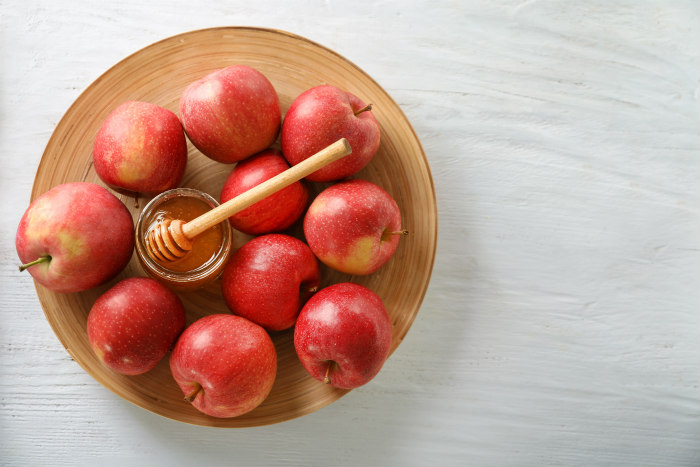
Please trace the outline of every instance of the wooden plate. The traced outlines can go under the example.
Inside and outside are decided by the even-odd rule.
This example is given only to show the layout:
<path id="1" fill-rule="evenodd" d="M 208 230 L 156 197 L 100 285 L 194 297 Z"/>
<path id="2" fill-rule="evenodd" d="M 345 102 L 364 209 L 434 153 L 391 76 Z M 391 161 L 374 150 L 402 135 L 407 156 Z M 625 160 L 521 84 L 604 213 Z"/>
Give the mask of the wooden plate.
<path id="1" fill-rule="evenodd" d="M 381 145 L 378 153 L 368 167 L 355 176 L 381 185 L 396 199 L 402 213 L 404 226 L 411 233 L 402 239 L 394 257 L 374 275 L 354 278 L 323 267 L 323 286 L 348 280 L 370 287 L 383 299 L 393 322 L 392 352 L 398 347 L 416 317 L 428 285 L 434 260 L 437 237 L 437 215 L 435 193 L 428 163 L 417 137 L 398 105 L 371 77 L 337 53 L 301 37 L 282 31 L 244 27 L 224 27 L 184 33 L 155 43 L 126 58 L 107 71 L 86 89 L 67 111 L 49 140 L 37 172 L 31 199 L 59 184 L 74 181 L 101 183 L 92 166 L 92 145 L 101 123 L 113 109 L 126 100 L 148 101 L 177 112 L 180 94 L 188 84 L 214 70 L 234 64 L 250 65 L 266 75 L 279 93 L 283 115 L 295 97 L 310 87 L 329 83 L 352 92 L 373 105 L 373 112 L 381 126 Z M 36 284 L 37 292 L 46 316 L 56 334 L 71 356 L 101 384 L 128 401 L 163 416 L 188 423 L 220 427 L 244 427 L 276 423 L 310 413 L 335 401 L 348 391 L 334 389 L 308 376 L 296 357 L 293 345 L 293 330 L 272 334 L 278 352 L 278 374 L 273 390 L 265 402 L 253 411 L 237 418 L 219 419 L 204 415 L 185 402 L 169 371 L 167 357 L 153 370 L 141 376 L 122 376 L 103 367 L 91 350 L 86 334 L 86 322 L 89 311 L 96 298 L 122 278 L 144 275 L 135 256 L 126 269 L 110 283 L 86 292 L 74 294 L 56 294 Z M 189 163 L 182 185 L 206 191 L 218 199 L 225 179 L 233 167 L 211 161 L 200 153 L 189 143 Z M 200 291 L 180 295 L 188 312 L 188 323 L 208 314 L 229 312 L 222 300 L 218 282 Z M 135 220 L 139 210 L 133 198 L 117 195 L 130 209 Z M 239 246 L 248 239 L 238 232 L 234 243 Z M 299 236 L 301 231 L 297 224 L 289 233 Z M 137 202 L 142 208 L 148 200 L 142 199 Z M 314 185 L 317 194 L 324 186 Z"/>

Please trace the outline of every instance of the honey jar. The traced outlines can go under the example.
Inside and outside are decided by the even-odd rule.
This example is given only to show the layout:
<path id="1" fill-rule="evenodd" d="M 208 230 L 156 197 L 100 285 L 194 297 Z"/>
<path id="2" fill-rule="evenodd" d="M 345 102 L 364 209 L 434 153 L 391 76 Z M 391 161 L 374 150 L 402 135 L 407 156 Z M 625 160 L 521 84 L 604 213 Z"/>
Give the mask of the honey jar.
<path id="1" fill-rule="evenodd" d="M 160 281 L 170 288 L 180 291 L 191 291 L 202 287 L 218 278 L 222 272 L 232 248 L 232 231 L 229 221 L 220 222 L 194 238 L 192 248 L 183 258 L 170 262 L 162 262 L 149 256 L 146 246 L 146 239 L 150 230 L 166 219 L 178 219 L 187 222 L 217 206 L 218 202 L 207 193 L 191 188 L 178 188 L 162 193 L 151 200 L 140 213 L 136 226 L 136 236 L 135 240 L 137 255 L 144 270 L 148 275 Z"/>

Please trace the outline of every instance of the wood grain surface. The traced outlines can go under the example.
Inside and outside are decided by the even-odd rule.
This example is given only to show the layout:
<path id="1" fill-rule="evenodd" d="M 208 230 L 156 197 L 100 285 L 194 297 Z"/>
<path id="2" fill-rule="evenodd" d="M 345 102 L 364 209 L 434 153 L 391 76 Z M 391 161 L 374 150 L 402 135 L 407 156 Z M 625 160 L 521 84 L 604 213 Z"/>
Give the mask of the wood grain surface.
<path id="1" fill-rule="evenodd" d="M 37 1 L 0 3 L 0 187 L 2 191 L 0 259 L 0 461 L 3 465 L 160 466 L 208 465 L 693 466 L 700 464 L 700 132 L 700 6 L 697 1 L 505 1 L 325 2 L 136 2 Z M 276 425 L 230 430 L 193 426 L 163 418 L 123 400 L 91 378 L 66 352 L 44 317 L 32 282 L 17 272 L 13 232 L 30 199 L 34 177 L 49 137 L 70 105 L 105 69 L 148 44 L 182 32 L 221 25 L 263 26 L 294 32 L 339 52 L 372 76 L 401 107 L 421 141 L 433 173 L 440 216 L 437 256 L 430 286 L 410 331 L 375 380 L 314 413 Z"/>

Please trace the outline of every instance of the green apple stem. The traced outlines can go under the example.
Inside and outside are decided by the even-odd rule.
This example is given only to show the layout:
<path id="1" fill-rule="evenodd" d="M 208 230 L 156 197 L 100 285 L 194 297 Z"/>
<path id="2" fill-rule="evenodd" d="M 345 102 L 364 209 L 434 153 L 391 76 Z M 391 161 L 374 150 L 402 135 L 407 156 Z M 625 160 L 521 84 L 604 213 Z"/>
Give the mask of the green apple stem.
<path id="1" fill-rule="evenodd" d="M 51 261 L 51 256 L 49 255 L 43 255 L 31 262 L 23 264 L 19 266 L 19 271 L 21 272 L 34 265 L 42 263 Z"/>
<path id="2" fill-rule="evenodd" d="M 193 402 L 197 395 L 201 392 L 203 388 L 199 383 L 195 383 L 196 385 L 195 389 L 184 397 L 184 399 L 188 402 Z"/>
<path id="3" fill-rule="evenodd" d="M 327 362 L 329 363 L 328 364 L 324 378 L 324 383 L 327 384 L 331 384 L 330 373 L 332 367 L 334 363 L 335 362 L 331 360 Z"/>
<path id="4" fill-rule="evenodd" d="M 372 104 L 370 103 L 364 107 L 354 112 L 355 117 L 356 116 L 366 111 L 371 111 L 372 109 Z"/>

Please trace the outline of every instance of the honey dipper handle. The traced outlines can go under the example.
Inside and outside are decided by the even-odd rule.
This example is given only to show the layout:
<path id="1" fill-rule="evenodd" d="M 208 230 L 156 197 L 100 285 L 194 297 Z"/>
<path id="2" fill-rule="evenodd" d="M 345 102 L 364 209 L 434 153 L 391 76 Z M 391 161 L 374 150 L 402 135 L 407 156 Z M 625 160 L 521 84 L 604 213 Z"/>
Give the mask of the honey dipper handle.
<path id="1" fill-rule="evenodd" d="M 321 168 L 351 153 L 351 148 L 345 137 L 341 139 L 323 149 L 317 153 L 283 172 L 190 221 L 183 225 L 182 232 L 190 239 L 246 208 L 301 179 Z"/>

